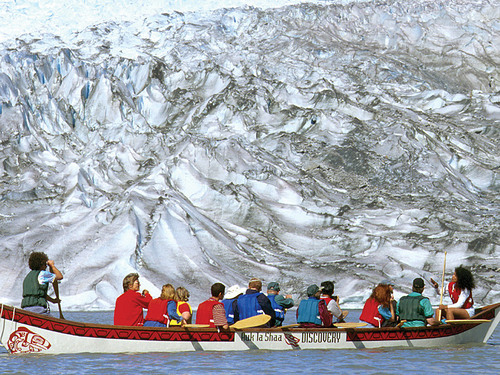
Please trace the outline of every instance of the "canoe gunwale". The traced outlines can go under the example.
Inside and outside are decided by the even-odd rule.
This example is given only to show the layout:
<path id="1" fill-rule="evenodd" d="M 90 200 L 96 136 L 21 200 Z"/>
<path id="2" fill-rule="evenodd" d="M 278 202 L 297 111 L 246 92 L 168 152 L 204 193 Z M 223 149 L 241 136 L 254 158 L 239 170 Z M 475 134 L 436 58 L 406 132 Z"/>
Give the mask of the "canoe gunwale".
<path id="1" fill-rule="evenodd" d="M 188 331 L 227 332 L 239 332 L 243 331 L 256 332 L 274 332 L 289 331 L 299 332 L 315 330 L 326 331 L 373 331 L 382 332 L 386 331 L 429 330 L 436 330 L 447 326 L 445 323 L 437 326 L 413 327 L 383 327 L 379 328 L 363 327 L 348 328 L 344 327 L 340 328 L 335 327 L 323 328 L 314 328 L 286 327 L 282 330 L 280 327 L 264 328 L 260 327 L 240 329 L 236 329 L 230 328 L 226 330 L 219 330 L 209 327 L 190 327 L 174 326 L 166 328 L 160 327 L 126 326 L 92 323 L 87 323 L 67 320 L 41 314 L 34 313 L 26 310 L 7 305 L 1 304 L 1 313 L 0 318 L 4 318 L 4 315 L 14 313 L 13 316 L 5 317 L 5 319 L 12 320 L 19 323 L 23 323 L 21 319 L 17 319 L 17 313 L 33 319 L 30 320 L 49 321 L 55 323 L 63 324 L 78 328 L 112 329 L 134 331 L 163 331 L 184 332 Z M 500 307 L 500 303 L 484 306 L 477 310 L 475 315 L 470 319 L 493 319 L 495 316 L 495 310 Z M 30 325 L 43 328 L 41 325 L 24 323 Z M 468 326 L 476 326 L 469 322 Z M 479 322 L 476 324 L 482 324 L 485 322 Z"/>

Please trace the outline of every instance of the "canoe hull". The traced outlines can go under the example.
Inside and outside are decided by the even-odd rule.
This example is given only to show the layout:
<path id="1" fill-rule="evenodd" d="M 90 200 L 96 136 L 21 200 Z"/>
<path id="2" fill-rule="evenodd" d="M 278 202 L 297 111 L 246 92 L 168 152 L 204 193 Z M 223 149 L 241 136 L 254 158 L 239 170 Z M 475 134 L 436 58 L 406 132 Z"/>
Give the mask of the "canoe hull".
<path id="1" fill-rule="evenodd" d="M 79 323 L 40 315 L 3 305 L 0 323 L 0 342 L 11 353 L 65 354 L 74 353 L 124 353 L 214 351 L 271 350 L 328 349 L 346 349 L 410 347 L 423 348 L 483 343 L 489 338 L 498 323 L 500 304 L 489 310 L 489 317 L 483 313 L 483 317 L 492 321 L 457 325 L 442 325 L 436 328 L 424 327 L 407 329 L 387 328 L 383 329 L 367 328 L 339 329 L 303 329 L 299 328 L 279 329 L 252 329 L 221 331 L 209 328 L 162 328 L 128 327 Z"/>

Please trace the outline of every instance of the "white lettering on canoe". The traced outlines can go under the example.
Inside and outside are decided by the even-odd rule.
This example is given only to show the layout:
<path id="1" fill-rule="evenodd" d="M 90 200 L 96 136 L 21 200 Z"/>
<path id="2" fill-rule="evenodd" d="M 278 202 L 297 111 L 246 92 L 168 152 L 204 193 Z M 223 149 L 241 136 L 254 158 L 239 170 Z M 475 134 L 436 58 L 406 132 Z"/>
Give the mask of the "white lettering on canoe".
<path id="1" fill-rule="evenodd" d="M 252 333 L 242 333 L 241 335 L 241 339 L 242 341 L 251 342 L 279 342 L 283 341 L 283 335 L 279 333 L 261 332 L 254 332 Z"/>
<path id="2" fill-rule="evenodd" d="M 341 338 L 340 332 L 319 332 L 315 331 L 317 332 L 303 332 L 301 342 L 304 343 L 336 343 L 340 342 L 340 336 Z"/>

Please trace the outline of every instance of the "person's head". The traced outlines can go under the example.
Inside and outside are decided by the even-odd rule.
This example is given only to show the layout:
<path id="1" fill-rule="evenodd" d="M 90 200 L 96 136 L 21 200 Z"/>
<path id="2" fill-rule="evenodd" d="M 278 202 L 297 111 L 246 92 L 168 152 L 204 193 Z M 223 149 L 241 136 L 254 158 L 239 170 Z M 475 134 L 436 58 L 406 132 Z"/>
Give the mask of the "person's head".
<path id="1" fill-rule="evenodd" d="M 321 290 L 322 294 L 329 296 L 330 298 L 333 296 L 334 290 L 334 282 L 332 281 L 323 281 L 321 284 Z"/>
<path id="2" fill-rule="evenodd" d="M 178 300 L 181 301 L 187 302 L 189 300 L 190 294 L 186 288 L 183 287 L 179 287 L 176 289 L 176 293 L 178 297 Z"/>
<path id="3" fill-rule="evenodd" d="M 475 283 L 473 277 L 473 276 L 470 270 L 462 266 L 458 266 L 460 267 L 455 268 L 454 278 L 452 278 L 452 281 L 456 281 L 456 284 L 459 289 L 467 289 L 471 290 L 475 287 Z"/>
<path id="4" fill-rule="evenodd" d="M 43 252 L 34 252 L 30 254 L 29 261 L 28 260 L 29 268 L 32 270 L 45 270 L 47 266 L 47 262 L 49 259 L 47 255 Z"/>
<path id="5" fill-rule="evenodd" d="M 225 286 L 221 283 L 216 283 L 211 286 L 211 293 L 212 297 L 219 299 L 223 299 L 225 291 Z"/>
<path id="6" fill-rule="evenodd" d="M 178 301 L 178 297 L 173 286 L 170 284 L 167 284 L 163 285 L 160 297 L 160 299 L 167 300 L 173 300 Z"/>
<path id="7" fill-rule="evenodd" d="M 389 307 L 390 302 L 391 298 L 391 290 L 389 285 L 380 285 L 380 284 L 374 288 L 370 297 L 371 298 L 376 299 L 374 300 L 385 307 Z"/>
<path id="8" fill-rule="evenodd" d="M 312 284 L 314 285 L 310 285 L 307 289 L 307 293 L 308 297 L 312 297 L 319 298 L 321 294 L 321 292 L 319 288 L 316 284 Z"/>
<path id="9" fill-rule="evenodd" d="M 249 282 L 248 287 L 249 289 L 253 289 L 259 291 L 259 293 L 262 289 L 262 282 L 260 279 L 256 278 L 252 278 Z"/>
<path id="10" fill-rule="evenodd" d="M 420 295 L 423 291 L 425 287 L 425 284 L 423 279 L 421 278 L 415 278 L 413 281 L 413 289 L 412 287 L 413 292 L 420 293 Z"/>
<path id="11" fill-rule="evenodd" d="M 139 278 L 139 274 L 137 273 L 129 273 L 123 280 L 123 288 L 124 292 L 125 292 L 130 289 L 135 290 L 139 290 L 140 288 L 140 284 L 138 280 Z"/>
<path id="12" fill-rule="evenodd" d="M 382 280 L 379 284 L 380 285 L 386 285 L 390 287 L 391 292 L 393 292 L 394 283 L 393 281 L 388 279 L 386 279 Z"/>
<path id="13" fill-rule="evenodd" d="M 267 287 L 267 293 L 270 294 L 279 294 L 280 290 L 280 286 L 278 282 L 270 282 Z"/>

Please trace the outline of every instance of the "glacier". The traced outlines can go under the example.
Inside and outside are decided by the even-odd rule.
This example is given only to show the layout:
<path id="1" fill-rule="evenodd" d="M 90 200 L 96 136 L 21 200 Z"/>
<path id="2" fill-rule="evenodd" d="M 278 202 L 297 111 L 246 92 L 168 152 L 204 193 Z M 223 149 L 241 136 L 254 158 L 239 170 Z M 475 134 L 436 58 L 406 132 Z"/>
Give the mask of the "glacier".
<path id="1" fill-rule="evenodd" d="M 165 282 L 189 289 L 193 306 L 207 298 L 212 282 L 245 285 L 251 276 L 280 282 L 283 291 L 301 299 L 308 285 L 333 279 L 343 307 L 360 307 L 374 285 L 387 277 L 395 281 L 397 297 L 409 292 L 413 277 L 440 280 L 446 250 L 448 280 L 458 264 L 470 267 L 476 276 L 475 301 L 481 305 L 498 302 L 499 238 L 500 8 L 485 0 L 417 1 L 277 1 L 271 6 L 264 1 L 193 1 L 68 1 L 62 9 L 55 0 L 0 2 L 5 17 L 0 21 L 0 211 L 0 279 L 4 287 L 0 302 L 19 306 L 30 252 L 45 251 L 65 276 L 60 288 L 64 310 L 112 310 L 125 274 L 139 271 L 142 285 L 156 295 Z M 440 299 L 427 291 L 434 303 Z"/>

